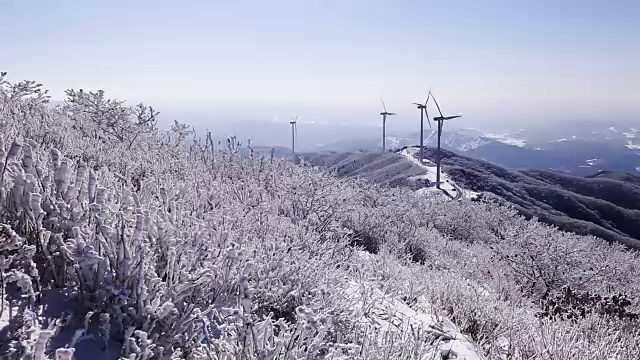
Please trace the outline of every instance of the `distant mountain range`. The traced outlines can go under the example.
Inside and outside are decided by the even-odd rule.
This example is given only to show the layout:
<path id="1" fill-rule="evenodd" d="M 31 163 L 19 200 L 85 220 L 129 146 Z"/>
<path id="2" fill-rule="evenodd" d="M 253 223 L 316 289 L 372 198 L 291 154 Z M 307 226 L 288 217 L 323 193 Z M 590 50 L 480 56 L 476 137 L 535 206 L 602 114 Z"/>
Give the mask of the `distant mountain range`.
<path id="1" fill-rule="evenodd" d="M 548 170 L 510 170 L 492 163 L 443 150 L 443 171 L 457 184 L 469 190 L 480 192 L 479 199 L 488 198 L 512 206 L 527 218 L 536 217 L 541 221 L 558 227 L 563 230 L 583 234 L 589 234 L 634 248 L 640 248 L 640 175 L 612 172 L 600 172 L 584 177 Z M 307 163 L 332 170 L 341 176 L 366 178 L 376 183 L 414 188 L 422 185 L 410 180 L 424 173 L 422 168 L 398 153 L 371 153 L 353 152 L 349 153 L 312 153 L 302 155 Z M 432 161 L 435 157 L 435 148 L 425 148 L 425 157 Z"/>
<path id="2" fill-rule="evenodd" d="M 481 128 L 460 128 L 456 120 L 446 123 L 442 139 L 443 148 L 468 156 L 485 160 L 510 169 L 549 169 L 582 176 L 604 171 L 614 171 L 640 174 L 640 121 L 636 121 L 630 117 L 597 121 L 564 119 L 557 121 L 546 119 L 537 122 L 533 121 L 495 124 L 496 129 L 489 131 L 486 124 L 478 124 Z M 291 132 L 288 118 L 268 117 L 258 114 L 241 116 L 225 113 L 165 113 L 160 114 L 160 125 L 166 127 L 175 119 L 181 119 L 194 125 L 196 131 L 200 136 L 210 130 L 215 138 L 224 142 L 227 137 L 235 136 L 246 145 L 249 138 L 256 149 L 276 147 L 276 156 L 290 156 Z M 298 124 L 296 150 L 307 152 L 369 152 L 376 153 L 381 151 L 381 125 L 376 117 L 366 121 L 357 116 L 343 123 L 329 120 L 310 114 L 302 117 Z M 413 122 L 402 121 L 389 123 L 386 141 L 389 149 L 419 145 L 420 133 L 413 130 L 417 124 Z M 425 146 L 435 146 L 437 142 L 436 132 L 425 123 Z M 332 114 L 344 120 L 344 114 Z"/>
<path id="3" fill-rule="evenodd" d="M 612 171 L 634 173 L 640 173 L 640 129 L 635 127 L 607 127 L 586 126 L 575 128 L 559 128 L 552 131 L 528 130 L 523 129 L 515 132 L 499 134 L 486 134 L 474 129 L 455 129 L 442 131 L 442 148 L 478 159 L 481 159 L 507 168 L 518 169 L 534 168 L 539 169 L 548 169 L 582 176 L 596 173 L 600 171 Z M 369 152 L 381 152 L 381 138 L 366 138 L 343 140 L 316 147 L 317 152 L 350 152 L 354 151 Z M 419 144 L 419 132 L 402 136 L 388 136 L 386 141 L 390 150 Z M 436 130 L 427 130 L 424 136 L 425 146 L 433 146 L 437 144 Z"/>

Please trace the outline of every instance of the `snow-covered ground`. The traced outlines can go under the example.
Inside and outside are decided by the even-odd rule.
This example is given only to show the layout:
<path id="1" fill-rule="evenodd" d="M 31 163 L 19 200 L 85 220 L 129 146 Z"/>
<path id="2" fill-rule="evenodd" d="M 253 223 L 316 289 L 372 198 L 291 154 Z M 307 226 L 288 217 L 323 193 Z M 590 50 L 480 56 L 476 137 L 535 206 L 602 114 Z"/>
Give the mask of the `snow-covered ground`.
<path id="1" fill-rule="evenodd" d="M 635 144 L 631 141 L 627 141 L 627 145 L 625 145 L 627 148 L 632 149 L 640 149 L 640 144 Z"/>
<path id="2" fill-rule="evenodd" d="M 479 351 L 469 338 L 460 333 L 452 323 L 446 319 L 439 320 L 433 314 L 416 311 L 400 300 L 385 294 L 373 285 L 369 284 L 360 284 L 353 281 L 347 291 L 354 301 L 367 309 L 366 316 L 361 320 L 370 322 L 380 329 L 386 331 L 401 331 L 409 329 L 421 329 L 423 334 L 429 334 L 439 339 L 430 351 L 424 354 L 421 359 L 432 359 L 443 358 L 461 360 L 480 360 Z"/>
<path id="3" fill-rule="evenodd" d="M 437 167 L 435 163 L 425 158 L 422 165 L 417 157 L 418 148 L 406 148 L 400 152 L 404 156 L 410 161 L 425 169 L 428 173 L 411 177 L 408 180 L 417 180 L 424 179 L 429 180 L 432 186 L 423 188 L 418 190 L 419 192 L 440 191 L 445 191 L 455 198 L 464 197 L 470 199 L 475 199 L 480 193 L 464 189 L 453 182 L 445 172 L 441 171 L 440 178 L 440 190 L 435 187 L 437 175 Z M 458 193 L 459 191 L 463 193 L 460 196 Z"/>
<path id="4" fill-rule="evenodd" d="M 510 137 L 509 134 L 485 134 L 484 137 L 501 142 L 505 144 L 521 147 L 527 146 L 526 145 L 526 141 L 527 140 Z"/>
<path id="5" fill-rule="evenodd" d="M 2 304 L 0 304 L 0 309 L 4 310 L 0 313 L 0 329 L 4 329 L 6 327 L 5 326 L 9 325 L 10 319 L 9 312 L 9 303 L 3 299 L 1 298 L 0 297 L 0 302 L 2 302 Z"/>
<path id="6" fill-rule="evenodd" d="M 385 139 L 386 144 L 385 144 L 387 149 L 395 149 L 400 147 L 407 143 L 411 143 L 411 139 L 406 138 L 404 137 L 390 136 L 386 136 Z M 382 148 L 382 141 L 380 141 L 378 145 Z"/>
<path id="7" fill-rule="evenodd" d="M 589 166 L 595 166 L 599 159 L 595 158 L 594 159 L 590 159 L 586 161 L 586 164 Z"/>
<path id="8" fill-rule="evenodd" d="M 461 360 L 481 360 L 480 351 L 474 343 L 466 336 L 459 332 L 458 328 L 449 320 L 435 315 L 431 313 L 415 310 L 401 300 L 383 292 L 372 283 L 358 281 L 349 281 L 346 292 L 356 305 L 368 310 L 361 320 L 371 323 L 385 332 L 390 331 L 401 331 L 411 329 L 415 332 L 431 335 L 439 339 L 429 351 L 419 359 L 437 359 L 441 358 Z M 431 307 L 426 304 L 426 299 L 418 298 L 419 308 L 424 310 Z M 361 251 L 359 255 L 366 258 L 374 255 Z"/>

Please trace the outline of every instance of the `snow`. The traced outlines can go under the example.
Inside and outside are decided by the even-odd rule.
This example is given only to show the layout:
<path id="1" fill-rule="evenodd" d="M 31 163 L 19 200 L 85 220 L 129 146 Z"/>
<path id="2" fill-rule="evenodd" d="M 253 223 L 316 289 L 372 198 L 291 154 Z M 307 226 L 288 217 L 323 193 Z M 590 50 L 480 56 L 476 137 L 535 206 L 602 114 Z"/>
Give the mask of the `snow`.
<path id="1" fill-rule="evenodd" d="M 636 171 L 640 172 L 640 167 L 636 167 Z"/>
<path id="2" fill-rule="evenodd" d="M 430 313 L 416 311 L 400 300 L 382 292 L 372 284 L 350 281 L 346 292 L 356 303 L 368 308 L 367 315 L 361 320 L 371 322 L 386 331 L 397 331 L 399 322 L 404 329 L 408 326 L 412 328 L 419 327 L 441 339 L 434 348 L 422 357 L 422 359 L 434 359 L 439 354 L 448 353 L 450 357 L 459 360 L 481 360 L 479 352 L 470 340 L 464 335 L 458 332 L 457 328 L 447 319 L 438 321 L 437 317 Z M 373 300 L 365 304 L 365 297 Z M 421 308 L 429 308 L 427 305 Z"/>
<path id="3" fill-rule="evenodd" d="M 468 136 L 477 137 L 481 137 L 486 135 L 481 131 L 477 129 L 473 128 L 464 128 L 458 127 L 456 131 L 457 133 Z"/>
<path id="4" fill-rule="evenodd" d="M 640 149 L 640 144 L 633 144 L 633 142 L 631 141 L 627 141 L 627 145 L 625 145 L 627 148 L 637 150 L 635 149 Z"/>
<path id="5" fill-rule="evenodd" d="M 500 141 L 503 142 L 503 143 L 520 147 L 524 147 L 526 144 L 526 140 L 522 139 L 507 138 Z"/>
<path id="6" fill-rule="evenodd" d="M 404 139 L 402 138 L 397 137 L 393 136 L 386 136 L 385 140 L 387 149 L 398 148 Z M 381 147 L 382 143 L 380 140 L 380 145 Z"/>
<path id="7" fill-rule="evenodd" d="M 627 138 L 636 138 L 638 134 L 637 134 L 639 131 L 639 129 L 634 127 L 630 127 L 627 132 L 622 132 L 622 136 L 623 135 Z"/>
<path id="8" fill-rule="evenodd" d="M 609 127 L 608 129 L 614 132 L 618 132 L 617 129 L 613 126 Z"/>
<path id="9" fill-rule="evenodd" d="M 5 300 L 0 298 L 0 300 L 3 304 L 2 305 L 4 306 L 0 306 L 0 308 L 4 310 L 0 315 L 0 329 L 4 329 L 9 323 L 10 318 L 9 315 L 9 303 Z"/>
<path id="10" fill-rule="evenodd" d="M 526 145 L 526 140 L 509 137 L 509 135 L 507 134 L 486 134 L 485 137 L 501 142 L 505 144 L 521 147 L 527 146 Z"/>
<path id="11" fill-rule="evenodd" d="M 442 134 L 442 140 L 445 145 L 455 148 L 461 151 L 468 151 L 479 147 L 487 143 L 486 139 L 479 137 L 471 137 L 454 133 L 448 133 L 446 134 Z"/>
<path id="12" fill-rule="evenodd" d="M 441 171 L 440 182 L 440 190 L 435 187 L 437 176 L 437 167 L 435 163 L 427 159 L 421 165 L 419 160 L 416 156 L 419 149 L 417 148 L 406 148 L 400 152 L 404 156 L 410 161 L 426 170 L 426 174 L 410 177 L 409 180 L 420 180 L 425 179 L 434 185 L 420 189 L 417 192 L 434 192 L 444 191 L 456 199 L 462 197 L 470 199 L 475 199 L 480 193 L 464 189 L 453 182 L 445 172 Z M 458 191 L 462 191 L 462 195 L 458 195 Z"/>

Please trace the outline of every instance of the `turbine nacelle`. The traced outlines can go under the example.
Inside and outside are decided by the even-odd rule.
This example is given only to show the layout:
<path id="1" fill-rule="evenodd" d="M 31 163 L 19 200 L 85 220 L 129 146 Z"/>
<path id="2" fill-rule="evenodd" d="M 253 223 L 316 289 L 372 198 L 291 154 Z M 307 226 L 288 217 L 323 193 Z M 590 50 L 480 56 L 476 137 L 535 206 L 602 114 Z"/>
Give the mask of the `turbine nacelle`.
<path id="1" fill-rule="evenodd" d="M 431 96 L 431 88 L 427 97 L 424 103 L 425 104 L 419 103 L 411 103 L 415 105 L 416 105 L 418 110 L 420 110 L 421 118 L 421 125 L 422 123 L 422 116 L 425 115 L 430 128 L 432 128 L 432 127 L 427 110 L 427 105 L 429 100 Z M 421 135 L 421 145 L 423 141 L 422 136 Z M 422 129 L 422 124 L 421 127 Z"/>
<path id="2" fill-rule="evenodd" d="M 380 99 L 383 107 L 383 112 L 382 112 L 379 114 L 384 116 L 387 115 L 397 115 L 394 113 L 388 112 L 386 108 L 386 106 L 383 99 L 382 100 L 382 96 Z"/>

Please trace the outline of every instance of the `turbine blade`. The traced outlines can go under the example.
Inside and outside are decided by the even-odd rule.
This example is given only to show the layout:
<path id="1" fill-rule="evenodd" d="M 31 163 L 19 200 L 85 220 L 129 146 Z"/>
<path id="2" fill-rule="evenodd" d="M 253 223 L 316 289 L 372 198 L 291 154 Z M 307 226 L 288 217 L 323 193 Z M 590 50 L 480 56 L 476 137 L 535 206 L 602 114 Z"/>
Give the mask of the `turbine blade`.
<path id="1" fill-rule="evenodd" d="M 427 98 L 425 102 L 425 106 L 426 106 L 429 100 L 429 99 L 433 97 L 432 92 L 431 86 L 430 86 Z"/>
<path id="2" fill-rule="evenodd" d="M 441 109 L 434 95 L 433 94 L 431 95 L 435 103 L 437 108 L 440 115 L 440 117 L 444 117 L 442 113 Z"/>
<path id="3" fill-rule="evenodd" d="M 425 106 L 423 110 L 425 114 L 426 119 L 427 119 L 430 129 L 432 129 L 432 126 L 429 118 L 428 113 L 426 106 Z"/>
<path id="4" fill-rule="evenodd" d="M 385 103 L 384 102 L 382 96 L 380 99 L 383 106 L 384 111 L 385 113 L 387 112 Z"/>

